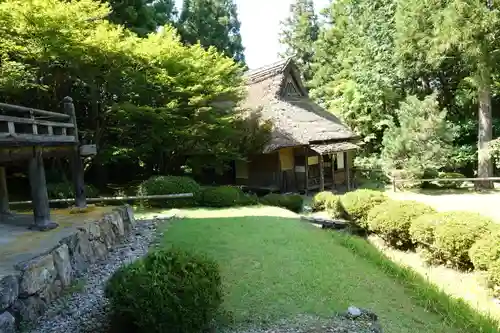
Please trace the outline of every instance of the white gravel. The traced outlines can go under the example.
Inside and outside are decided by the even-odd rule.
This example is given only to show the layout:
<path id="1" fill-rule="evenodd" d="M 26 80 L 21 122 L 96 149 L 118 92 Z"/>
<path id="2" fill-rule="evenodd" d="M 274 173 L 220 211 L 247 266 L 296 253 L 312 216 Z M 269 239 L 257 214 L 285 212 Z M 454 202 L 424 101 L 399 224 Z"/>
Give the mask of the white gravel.
<path id="1" fill-rule="evenodd" d="M 39 319 L 37 325 L 28 333 L 104 333 L 108 331 L 107 314 L 107 300 L 104 295 L 104 289 L 106 282 L 117 269 L 123 265 L 134 261 L 145 255 L 155 238 L 156 225 L 162 220 L 150 220 L 146 221 L 138 221 L 126 240 L 111 251 L 105 261 L 91 265 L 86 273 L 80 279 L 84 285 L 83 290 L 79 290 L 70 295 L 64 296 L 50 306 L 44 316 Z"/>

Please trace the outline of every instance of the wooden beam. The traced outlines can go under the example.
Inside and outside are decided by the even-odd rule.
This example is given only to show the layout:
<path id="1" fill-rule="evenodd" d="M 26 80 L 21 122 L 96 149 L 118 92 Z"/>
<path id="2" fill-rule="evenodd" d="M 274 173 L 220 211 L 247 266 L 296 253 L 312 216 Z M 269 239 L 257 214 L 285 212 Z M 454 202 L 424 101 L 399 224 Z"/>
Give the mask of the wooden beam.
<path id="1" fill-rule="evenodd" d="M 305 194 L 308 195 L 309 187 L 309 176 L 308 159 L 308 147 L 303 148 L 305 149 Z"/>
<path id="2" fill-rule="evenodd" d="M 47 126 L 50 126 L 68 128 L 73 128 L 74 124 L 71 122 L 56 122 L 43 120 L 39 120 L 34 118 L 27 118 L 8 116 L 4 115 L 0 115 L 0 122 L 11 122 L 13 123 L 32 124 Z"/>
<path id="3" fill-rule="evenodd" d="M 42 151 L 40 147 L 33 147 L 33 155 L 29 163 L 29 175 L 33 204 L 34 224 L 30 229 L 42 231 L 50 230 L 55 228 L 59 225 L 51 221 L 50 214 L 50 210 L 46 182 Z"/>
<path id="4" fill-rule="evenodd" d="M 347 186 L 347 190 L 350 191 L 351 187 L 351 181 L 350 168 L 350 164 L 348 158 L 348 153 L 346 152 L 344 152 L 344 159 L 345 173 Z"/>
<path id="5" fill-rule="evenodd" d="M 0 108 L 7 110 L 9 110 L 19 112 L 24 112 L 28 113 L 32 112 L 35 114 L 48 117 L 64 119 L 69 119 L 69 116 L 65 114 L 61 113 L 54 112 L 37 109 L 31 108 L 15 105 L 10 104 L 0 103 Z"/>
<path id="6" fill-rule="evenodd" d="M 331 156 L 331 163 L 332 181 L 332 191 L 336 190 L 335 189 L 335 169 L 334 165 L 335 161 L 335 153 L 332 153 Z"/>
<path id="7" fill-rule="evenodd" d="M 0 146 L 6 146 L 39 145 L 47 145 L 70 144 L 75 144 L 77 141 L 75 136 L 49 135 L 45 135 L 37 134 L 39 135 L 21 133 L 17 134 L 7 133 L 0 133 Z"/>
<path id="8" fill-rule="evenodd" d="M 0 168 L 0 214 L 10 214 L 9 205 L 8 193 L 6 177 L 6 169 L 3 165 Z"/>
<path id="9" fill-rule="evenodd" d="M 320 182 L 319 187 L 320 191 L 324 191 L 325 187 L 324 172 L 324 160 L 323 155 L 320 154 L 319 157 L 320 178 Z"/>

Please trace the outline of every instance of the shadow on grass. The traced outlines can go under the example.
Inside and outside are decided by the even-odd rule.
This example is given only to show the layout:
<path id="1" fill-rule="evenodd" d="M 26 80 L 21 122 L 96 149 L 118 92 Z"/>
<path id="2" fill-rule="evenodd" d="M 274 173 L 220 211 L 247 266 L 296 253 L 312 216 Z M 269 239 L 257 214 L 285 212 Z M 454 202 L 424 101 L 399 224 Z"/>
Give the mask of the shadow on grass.
<path id="1" fill-rule="evenodd" d="M 409 291 L 417 302 L 428 310 L 442 316 L 446 322 L 453 326 L 463 328 L 467 332 L 495 333 L 499 332 L 500 325 L 499 321 L 489 315 L 482 314 L 473 308 L 462 299 L 455 298 L 450 296 L 416 272 L 409 268 L 403 267 L 392 261 L 372 245 L 366 240 L 359 237 L 354 237 L 349 235 L 336 232 L 332 232 L 332 237 L 354 254 L 366 259 L 373 263 L 387 274 L 395 279 Z"/>

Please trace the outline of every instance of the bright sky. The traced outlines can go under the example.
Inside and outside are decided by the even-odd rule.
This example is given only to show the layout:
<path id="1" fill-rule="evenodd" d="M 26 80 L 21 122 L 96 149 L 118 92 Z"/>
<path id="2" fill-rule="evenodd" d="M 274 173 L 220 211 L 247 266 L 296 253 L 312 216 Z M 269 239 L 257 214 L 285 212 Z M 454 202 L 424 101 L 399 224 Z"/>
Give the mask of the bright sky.
<path id="1" fill-rule="evenodd" d="M 241 24 L 241 31 L 247 64 L 251 69 L 263 66 L 279 60 L 278 54 L 282 49 L 279 42 L 280 22 L 284 20 L 289 14 L 290 5 L 294 0 L 235 0 L 238 7 L 238 13 Z M 314 0 L 316 10 L 318 11 L 323 8 L 328 4 L 329 0 Z M 182 7 L 182 0 L 176 0 L 178 9 Z"/>

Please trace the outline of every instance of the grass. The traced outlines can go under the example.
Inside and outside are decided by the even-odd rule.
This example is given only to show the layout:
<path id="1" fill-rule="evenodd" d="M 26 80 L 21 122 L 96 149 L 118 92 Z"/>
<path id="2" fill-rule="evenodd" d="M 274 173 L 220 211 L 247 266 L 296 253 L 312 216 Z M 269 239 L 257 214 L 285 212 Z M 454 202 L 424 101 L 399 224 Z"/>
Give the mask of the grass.
<path id="1" fill-rule="evenodd" d="M 185 213 L 188 218 L 172 224 L 164 236 L 164 245 L 197 250 L 214 258 L 220 263 L 226 293 L 225 308 L 233 313 L 236 323 L 270 323 L 283 318 L 290 318 L 298 314 L 315 314 L 327 317 L 352 305 L 371 309 L 379 315 L 385 332 L 497 332 L 494 323 L 476 313 L 461 302 L 452 300 L 414 273 L 391 262 L 363 240 L 325 231 L 300 221 L 294 217 L 274 216 L 270 213 L 261 215 L 259 210 L 268 208 L 253 208 L 251 216 L 244 216 L 244 210 L 229 210 L 231 218 L 220 218 L 226 211 L 199 211 Z M 277 215 L 282 215 L 282 210 L 276 209 Z"/>

